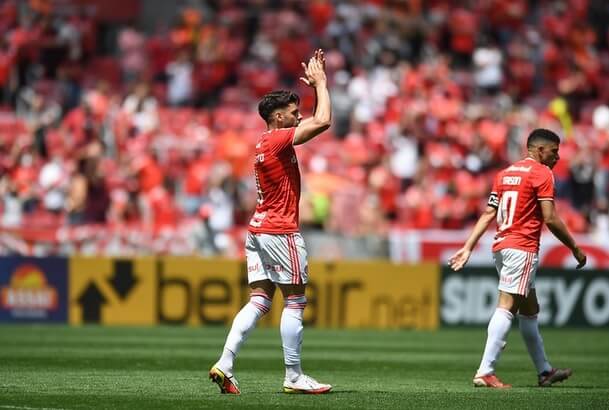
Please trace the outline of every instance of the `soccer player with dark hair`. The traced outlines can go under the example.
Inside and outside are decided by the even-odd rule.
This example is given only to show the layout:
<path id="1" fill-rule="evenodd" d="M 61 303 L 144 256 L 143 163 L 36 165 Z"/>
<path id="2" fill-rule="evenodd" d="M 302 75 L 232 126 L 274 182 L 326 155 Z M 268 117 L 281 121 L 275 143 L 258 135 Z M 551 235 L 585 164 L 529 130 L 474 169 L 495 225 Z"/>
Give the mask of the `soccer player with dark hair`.
<path id="1" fill-rule="evenodd" d="M 449 265 L 456 271 L 461 269 L 467 262 L 476 244 L 495 217 L 498 225 L 492 249 L 496 267 L 499 275 L 499 292 L 498 305 L 488 325 L 488 335 L 481 363 L 473 379 L 473 384 L 478 387 L 507 388 L 512 386 L 502 382 L 495 374 L 495 367 L 504 348 L 514 315 L 518 314 L 520 331 L 532 360 L 537 370 L 539 386 L 546 387 L 566 379 L 572 374 L 572 370 L 553 368 L 546 357 L 542 338 L 539 332 L 537 317 L 539 310 L 535 289 L 535 277 L 539 261 L 538 254 L 541 230 L 544 223 L 557 238 L 570 249 L 578 263 L 578 269 L 586 264 L 586 255 L 577 245 L 563 222 L 556 212 L 554 204 L 554 178 L 551 170 L 559 159 L 559 137 L 554 132 L 544 129 L 536 129 L 529 136 L 527 142 L 528 156 L 499 172 L 495 178 L 486 209 L 477 222 L 464 246 L 449 258 Z"/>
<path id="2" fill-rule="evenodd" d="M 331 123 L 331 105 L 327 84 L 323 50 L 317 50 L 307 64 L 302 63 L 305 75 L 299 80 L 315 90 L 316 102 L 314 116 L 304 120 L 299 110 L 299 96 L 289 91 L 274 91 L 264 96 L 258 106 L 259 113 L 267 125 L 267 130 L 257 140 L 254 166 L 257 192 L 257 206 L 249 224 L 245 247 L 249 285 L 251 289 L 250 300 L 235 317 L 220 359 L 210 370 L 209 377 L 219 386 L 222 393 L 241 394 L 233 371 L 234 362 L 240 348 L 259 319 L 270 310 L 276 287 L 280 287 L 284 300 L 284 305 L 280 326 L 285 365 L 284 392 L 293 393 L 322 394 L 332 390 L 330 385 L 320 383 L 303 372 L 301 366 L 301 349 L 303 334 L 303 311 L 306 305 L 305 289 L 308 281 L 307 254 L 304 241 L 299 232 L 300 173 L 294 146 L 307 142 L 329 128 Z"/>

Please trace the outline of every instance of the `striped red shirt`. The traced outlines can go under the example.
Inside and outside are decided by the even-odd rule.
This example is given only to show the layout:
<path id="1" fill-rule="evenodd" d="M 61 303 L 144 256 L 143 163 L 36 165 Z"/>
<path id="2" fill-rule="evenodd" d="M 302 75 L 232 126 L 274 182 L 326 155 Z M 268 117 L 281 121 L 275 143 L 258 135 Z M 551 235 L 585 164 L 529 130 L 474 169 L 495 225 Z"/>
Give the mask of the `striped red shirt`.
<path id="1" fill-rule="evenodd" d="M 256 144 L 255 171 L 257 194 L 257 206 L 249 224 L 248 230 L 253 233 L 267 233 L 276 234 L 289 233 L 298 231 L 300 187 L 300 175 L 297 158 L 293 145 L 295 128 L 287 128 L 267 131 L 261 135 Z"/>

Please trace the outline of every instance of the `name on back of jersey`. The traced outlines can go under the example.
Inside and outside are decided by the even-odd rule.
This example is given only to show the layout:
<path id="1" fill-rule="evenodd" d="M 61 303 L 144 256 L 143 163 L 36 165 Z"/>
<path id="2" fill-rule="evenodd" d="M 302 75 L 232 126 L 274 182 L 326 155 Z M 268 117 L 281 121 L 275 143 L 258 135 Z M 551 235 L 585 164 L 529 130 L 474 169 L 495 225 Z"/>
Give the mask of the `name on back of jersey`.
<path id="1" fill-rule="evenodd" d="M 502 179 L 502 184 L 504 185 L 508 185 L 513 186 L 520 185 L 522 178 L 519 176 L 504 176 Z"/>

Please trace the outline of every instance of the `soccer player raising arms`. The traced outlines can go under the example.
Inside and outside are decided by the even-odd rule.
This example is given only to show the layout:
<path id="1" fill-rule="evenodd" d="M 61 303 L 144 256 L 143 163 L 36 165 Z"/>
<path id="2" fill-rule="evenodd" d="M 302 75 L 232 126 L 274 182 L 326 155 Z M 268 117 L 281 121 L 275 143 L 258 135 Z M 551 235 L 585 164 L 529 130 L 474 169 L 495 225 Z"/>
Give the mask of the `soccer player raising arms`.
<path id="1" fill-rule="evenodd" d="M 555 210 L 553 199 L 554 195 L 554 179 L 551 170 L 558 160 L 560 139 L 554 132 L 544 129 L 536 129 L 529 136 L 527 142 L 528 156 L 499 172 L 495 178 L 487 207 L 477 222 L 464 246 L 449 259 L 449 265 L 456 271 L 461 269 L 467 262 L 474 247 L 493 219 L 497 220 L 497 231 L 492 249 L 499 278 L 499 292 L 498 305 L 489 323 L 487 340 L 480 366 L 473 379 L 473 384 L 478 387 L 507 388 L 512 386 L 500 381 L 495 374 L 495 368 L 503 348 L 515 314 L 519 313 L 519 327 L 531 358 L 537 370 L 539 386 L 546 387 L 567 379 L 573 370 L 552 368 L 546 357 L 537 319 L 539 308 L 535 290 L 535 277 L 538 264 L 539 242 L 543 223 L 564 244 L 570 249 L 578 263 L 578 269 L 586 264 L 586 256 L 577 245 Z"/>
<path id="2" fill-rule="evenodd" d="M 258 106 L 259 113 L 266 123 L 267 129 L 257 140 L 254 167 L 257 191 L 257 206 L 249 224 L 245 247 L 249 285 L 251 289 L 250 300 L 235 317 L 225 343 L 221 357 L 209 372 L 209 378 L 219 386 L 222 393 L 241 394 L 233 372 L 234 362 L 241 346 L 260 318 L 270 310 L 276 286 L 280 287 L 284 300 L 280 326 L 285 366 L 284 392 L 316 394 L 329 392 L 332 386 L 323 384 L 304 374 L 301 368 L 301 348 L 303 336 L 303 311 L 306 305 L 305 288 L 308 281 L 307 254 L 304 241 L 299 231 L 300 174 L 296 154 L 293 146 L 305 143 L 329 128 L 331 123 L 331 105 L 327 84 L 323 50 L 317 50 L 306 64 L 302 63 L 305 75 L 300 80 L 316 92 L 316 104 L 314 114 L 311 118 L 303 119 L 299 109 L 299 96 L 289 91 L 274 91 L 264 96 Z"/>

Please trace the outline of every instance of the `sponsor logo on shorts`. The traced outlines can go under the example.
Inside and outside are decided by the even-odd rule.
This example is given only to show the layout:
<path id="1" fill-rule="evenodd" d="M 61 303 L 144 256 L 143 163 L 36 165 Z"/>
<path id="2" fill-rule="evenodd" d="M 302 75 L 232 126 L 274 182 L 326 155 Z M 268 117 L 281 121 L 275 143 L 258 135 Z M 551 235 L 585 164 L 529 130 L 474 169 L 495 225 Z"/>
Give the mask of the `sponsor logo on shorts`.
<path id="1" fill-rule="evenodd" d="M 500 279 L 500 283 L 503 284 L 511 284 L 513 281 L 513 277 L 502 275 L 501 275 Z"/>
<path id="2" fill-rule="evenodd" d="M 276 272 L 281 272 L 283 271 L 283 267 L 280 265 L 276 265 L 266 264 L 265 267 L 268 271 L 269 270 Z"/>

